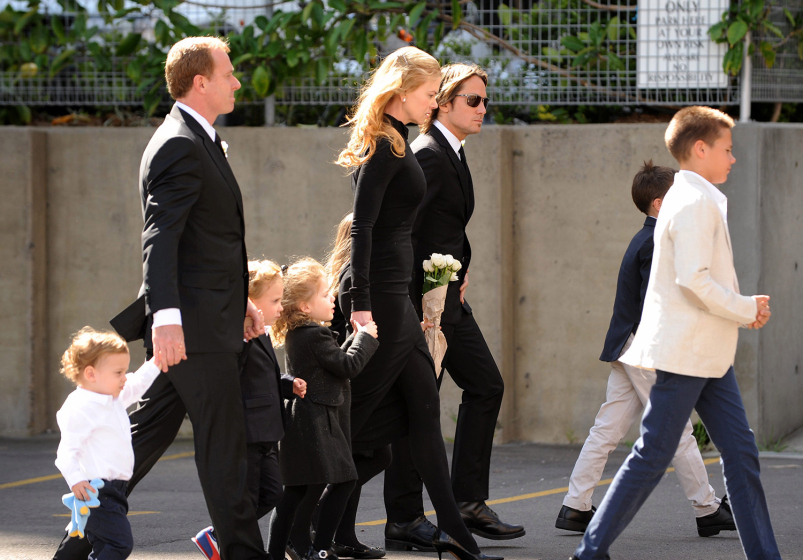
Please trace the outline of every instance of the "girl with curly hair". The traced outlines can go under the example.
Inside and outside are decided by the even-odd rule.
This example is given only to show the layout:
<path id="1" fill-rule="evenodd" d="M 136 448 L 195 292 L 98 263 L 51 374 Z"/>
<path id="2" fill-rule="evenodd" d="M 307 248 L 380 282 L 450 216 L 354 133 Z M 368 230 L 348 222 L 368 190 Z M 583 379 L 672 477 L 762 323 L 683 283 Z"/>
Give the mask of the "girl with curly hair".
<path id="1" fill-rule="evenodd" d="M 272 558 L 283 558 L 292 525 L 309 528 L 311 515 L 297 515 L 298 507 L 308 492 L 319 497 L 326 485 L 330 485 L 327 500 L 322 504 L 314 542 L 307 551 L 299 551 L 302 558 L 331 558 L 330 545 L 358 475 L 351 454 L 349 413 L 351 396 L 349 380 L 357 376 L 379 346 L 375 322 L 368 322 L 338 347 L 335 335 L 325 325 L 333 318 L 334 300 L 325 268 L 313 259 L 305 258 L 291 265 L 285 272 L 281 314 L 271 330 L 275 341 L 285 346 L 287 374 L 307 381 L 306 398 L 289 401 L 290 412 L 284 439 L 280 443 L 279 461 L 285 490 L 272 524 L 269 549 Z"/>

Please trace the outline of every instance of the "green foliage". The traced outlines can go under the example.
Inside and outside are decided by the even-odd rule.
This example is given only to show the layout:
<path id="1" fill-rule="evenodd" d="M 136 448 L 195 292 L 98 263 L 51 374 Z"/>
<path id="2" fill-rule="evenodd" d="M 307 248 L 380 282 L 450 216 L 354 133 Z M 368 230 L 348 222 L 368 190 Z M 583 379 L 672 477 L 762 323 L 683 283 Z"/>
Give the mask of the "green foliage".
<path id="1" fill-rule="evenodd" d="M 693 425 L 693 435 L 697 442 L 698 447 L 700 451 L 705 451 L 711 449 L 713 445 L 711 440 L 704 425 L 700 419 Z"/>
<path id="2" fill-rule="evenodd" d="M 45 76 L 52 78 L 68 68 L 89 73 L 112 71 L 115 57 L 125 59 L 125 74 L 142 97 L 145 111 L 151 115 L 165 98 L 164 64 L 169 47 L 186 36 L 220 35 L 225 13 L 203 30 L 176 10 L 183 0 L 138 0 L 127 8 L 124 0 L 97 0 L 97 9 L 101 11 L 108 26 L 104 32 L 87 24 L 88 0 L 60 0 L 68 15 L 50 15 L 41 11 L 39 0 L 29 0 L 27 10 L 15 10 L 8 5 L 0 13 L 0 70 L 16 76 L 11 87 Z M 227 33 L 235 72 L 243 86 L 236 94 L 238 100 L 255 101 L 274 94 L 282 85 L 303 78 L 313 78 L 319 85 L 335 74 L 335 63 L 349 59 L 357 62 L 362 71 L 368 70 L 377 61 L 377 46 L 391 35 L 398 35 L 430 52 L 443 38 L 448 18 L 437 9 L 422 1 L 340 0 L 309 0 L 300 11 L 276 10 L 271 17 L 260 16 L 240 31 Z M 128 20 L 145 15 L 156 19 L 152 41 L 129 30 Z M 463 13 L 458 0 L 449 0 L 453 21 L 459 24 Z"/>
<path id="3" fill-rule="evenodd" d="M 626 56 L 635 54 L 635 41 L 628 47 L 623 39 L 627 37 L 636 38 L 635 28 L 625 15 L 630 12 L 617 13 L 608 11 L 591 12 L 580 0 L 544 0 L 534 4 L 529 11 L 512 8 L 502 3 L 497 9 L 497 14 L 504 30 L 502 38 L 519 52 L 515 53 L 541 61 L 547 61 L 555 68 L 566 70 L 599 70 L 615 72 L 627 70 Z M 585 30 L 573 35 L 566 30 L 578 28 Z"/>
<path id="4" fill-rule="evenodd" d="M 744 54 L 744 49 L 749 31 L 753 37 L 762 37 L 773 35 L 779 40 L 761 40 L 758 44 L 758 50 L 768 68 L 773 68 L 777 53 L 784 45 L 797 43 L 798 57 L 803 61 L 803 43 L 799 40 L 803 32 L 803 14 L 793 15 L 788 8 L 783 7 L 783 13 L 789 24 L 789 31 L 786 35 L 774 24 L 770 21 L 770 16 L 773 11 L 773 5 L 765 0 L 746 0 L 740 3 L 733 3 L 723 15 L 720 21 L 712 26 L 707 32 L 714 42 L 727 45 L 728 49 L 723 60 L 723 70 L 730 75 L 737 75 L 741 70 Z M 751 43 L 749 53 L 751 56 L 755 50 L 755 45 Z"/>
<path id="5" fill-rule="evenodd" d="M 788 445 L 783 443 L 783 438 L 774 436 L 774 428 L 771 428 L 768 434 L 766 434 L 758 444 L 759 451 L 777 452 L 781 452 L 788 448 Z"/>

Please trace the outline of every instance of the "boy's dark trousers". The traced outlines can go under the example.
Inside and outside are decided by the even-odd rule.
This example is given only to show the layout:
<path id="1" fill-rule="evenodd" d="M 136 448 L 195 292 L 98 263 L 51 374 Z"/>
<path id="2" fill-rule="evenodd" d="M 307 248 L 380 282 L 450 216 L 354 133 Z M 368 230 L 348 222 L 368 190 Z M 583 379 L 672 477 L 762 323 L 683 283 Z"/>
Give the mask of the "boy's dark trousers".
<path id="1" fill-rule="evenodd" d="M 442 330 L 449 345 L 442 365 L 463 392 L 462 402 L 459 408 L 452 461 L 452 484 L 455 500 L 459 502 L 474 502 L 487 500 L 489 496 L 489 477 L 493 438 L 504 390 L 502 377 L 484 338 L 472 314 L 463 309 L 460 320 L 455 324 L 442 325 Z M 384 498 L 389 522 L 407 523 L 424 514 L 422 493 L 423 483 L 413 464 L 407 437 L 393 443 L 393 462 L 385 473 Z M 445 372 L 438 379 L 439 388 Z"/>
<path id="2" fill-rule="evenodd" d="M 258 518 L 262 518 L 281 503 L 283 495 L 283 488 L 281 482 L 281 476 L 278 458 L 278 442 L 247 443 L 247 458 L 248 462 L 247 481 L 247 487 L 252 499 Z"/>
<path id="3" fill-rule="evenodd" d="M 99 490 L 100 507 L 92 508 L 85 528 L 86 537 L 92 549 L 89 559 L 94 560 L 123 560 L 129 556 L 133 548 L 133 539 L 130 525 L 127 519 L 128 505 L 126 497 L 126 481 L 120 480 L 104 480 L 105 485 Z"/>

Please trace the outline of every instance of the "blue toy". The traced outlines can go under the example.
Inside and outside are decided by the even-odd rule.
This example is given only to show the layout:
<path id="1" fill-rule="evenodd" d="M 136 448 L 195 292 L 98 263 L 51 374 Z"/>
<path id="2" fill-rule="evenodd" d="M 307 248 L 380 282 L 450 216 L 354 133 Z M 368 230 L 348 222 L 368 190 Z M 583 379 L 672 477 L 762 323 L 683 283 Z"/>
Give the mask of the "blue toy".
<path id="1" fill-rule="evenodd" d="M 104 483 L 102 479 L 94 479 L 90 481 L 90 485 L 94 488 L 94 492 L 88 490 L 92 499 L 88 501 L 83 501 L 75 498 L 73 493 L 66 494 L 62 496 L 62 502 L 67 508 L 71 510 L 71 521 L 65 529 L 71 537 L 75 537 L 84 538 L 84 530 L 90 514 L 90 508 L 94 508 L 100 506 L 100 502 L 98 498 L 99 489 L 103 487 Z"/>

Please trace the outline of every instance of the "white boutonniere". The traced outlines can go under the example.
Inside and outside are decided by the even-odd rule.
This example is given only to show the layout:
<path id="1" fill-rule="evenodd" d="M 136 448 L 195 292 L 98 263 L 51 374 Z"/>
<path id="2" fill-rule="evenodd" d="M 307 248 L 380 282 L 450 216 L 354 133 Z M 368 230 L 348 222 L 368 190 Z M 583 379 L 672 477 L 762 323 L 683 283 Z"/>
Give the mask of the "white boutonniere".
<path id="1" fill-rule="evenodd" d="M 228 144 L 226 141 L 222 141 L 221 139 L 221 144 L 224 154 L 225 157 L 228 158 Z"/>

